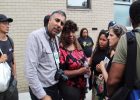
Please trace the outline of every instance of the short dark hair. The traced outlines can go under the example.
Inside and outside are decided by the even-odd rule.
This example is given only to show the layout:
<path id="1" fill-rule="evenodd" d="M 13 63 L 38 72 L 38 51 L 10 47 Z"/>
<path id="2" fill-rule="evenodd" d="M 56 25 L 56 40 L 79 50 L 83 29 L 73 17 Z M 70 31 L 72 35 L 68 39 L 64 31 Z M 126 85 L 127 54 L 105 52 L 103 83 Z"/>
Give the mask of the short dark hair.
<path id="1" fill-rule="evenodd" d="M 134 1 L 131 5 L 129 11 L 130 17 L 132 21 L 133 26 L 134 24 L 137 25 L 140 23 L 140 0 L 136 0 L 138 1 Z"/>
<path id="2" fill-rule="evenodd" d="M 59 10 L 52 12 L 52 14 L 50 16 L 50 17 L 57 13 L 58 13 L 65 17 L 66 19 L 66 15 L 65 12 L 61 10 Z"/>
<path id="3" fill-rule="evenodd" d="M 47 26 L 48 24 L 48 20 L 49 22 L 50 15 L 46 15 L 44 18 L 44 26 Z"/>

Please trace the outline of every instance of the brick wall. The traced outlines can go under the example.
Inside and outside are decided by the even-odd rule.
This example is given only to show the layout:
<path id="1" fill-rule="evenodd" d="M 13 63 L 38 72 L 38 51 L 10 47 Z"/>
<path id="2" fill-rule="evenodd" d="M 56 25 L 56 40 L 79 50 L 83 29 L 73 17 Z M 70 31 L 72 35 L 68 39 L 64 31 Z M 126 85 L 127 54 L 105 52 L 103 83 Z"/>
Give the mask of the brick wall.
<path id="1" fill-rule="evenodd" d="M 0 13 L 1 13 L 13 18 L 15 22 L 11 23 L 10 34 L 10 36 L 14 39 L 15 45 L 15 54 L 17 66 L 17 71 L 18 87 L 20 92 L 23 92 L 28 90 L 28 86 L 24 75 L 24 57 L 26 40 L 29 33 L 43 26 L 43 20 L 44 16 L 53 11 L 56 10 L 60 9 L 65 11 L 67 15 L 68 19 L 71 19 L 77 23 L 80 30 L 83 26 L 84 27 L 88 28 L 89 32 L 89 34 L 93 39 L 95 43 L 98 35 L 98 32 L 102 29 L 107 29 L 107 25 L 109 21 L 113 19 L 113 0 L 91 0 L 91 9 L 89 10 L 82 10 L 78 9 L 78 10 L 71 9 L 67 9 L 66 6 L 66 0 L 0 0 Z M 94 30 L 93 32 L 92 28 L 98 28 L 98 30 Z M 79 32 L 77 32 L 77 35 L 79 35 Z"/>

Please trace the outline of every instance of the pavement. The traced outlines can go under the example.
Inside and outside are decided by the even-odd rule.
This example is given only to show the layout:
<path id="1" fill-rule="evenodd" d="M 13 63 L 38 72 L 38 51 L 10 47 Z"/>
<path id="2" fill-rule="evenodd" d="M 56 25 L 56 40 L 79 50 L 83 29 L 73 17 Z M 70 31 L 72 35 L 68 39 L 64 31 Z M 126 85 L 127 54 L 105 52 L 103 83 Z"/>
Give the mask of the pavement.
<path id="1" fill-rule="evenodd" d="M 31 100 L 30 97 L 29 92 L 25 92 L 23 93 L 19 93 L 19 100 Z"/>
<path id="2" fill-rule="evenodd" d="M 31 100 L 29 93 L 30 92 L 26 92 L 22 93 L 19 93 L 19 100 Z M 91 100 L 91 93 L 93 92 L 89 91 L 88 92 L 86 95 L 86 99 L 84 100 Z"/>

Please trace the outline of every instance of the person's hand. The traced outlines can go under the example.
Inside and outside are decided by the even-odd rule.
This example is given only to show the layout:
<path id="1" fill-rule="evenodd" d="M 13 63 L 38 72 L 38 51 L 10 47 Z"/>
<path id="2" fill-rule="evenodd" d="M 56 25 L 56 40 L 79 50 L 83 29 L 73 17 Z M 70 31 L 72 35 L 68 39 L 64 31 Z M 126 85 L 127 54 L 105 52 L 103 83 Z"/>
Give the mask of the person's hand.
<path id="1" fill-rule="evenodd" d="M 47 95 L 43 97 L 42 100 L 52 100 L 52 98 L 48 95 Z"/>
<path id="2" fill-rule="evenodd" d="M 81 67 L 79 70 L 79 74 L 84 74 L 89 73 L 90 69 L 87 67 Z"/>
<path id="3" fill-rule="evenodd" d="M 96 66 L 96 70 L 99 72 L 101 72 L 100 65 L 101 64 L 97 64 Z"/>
<path id="4" fill-rule="evenodd" d="M 99 65 L 99 67 L 102 71 L 103 70 L 105 69 L 105 65 L 104 61 L 101 61 Z"/>
<path id="5" fill-rule="evenodd" d="M 1 62 L 6 62 L 8 58 L 7 55 L 8 54 L 3 54 L 2 56 L 1 54 L 0 61 Z"/>

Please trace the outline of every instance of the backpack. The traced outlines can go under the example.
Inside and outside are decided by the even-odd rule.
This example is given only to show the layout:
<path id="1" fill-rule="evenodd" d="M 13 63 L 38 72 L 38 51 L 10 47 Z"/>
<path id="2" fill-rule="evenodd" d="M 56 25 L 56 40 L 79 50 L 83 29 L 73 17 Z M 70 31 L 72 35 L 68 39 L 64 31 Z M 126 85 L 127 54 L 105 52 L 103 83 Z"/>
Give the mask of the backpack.
<path id="1" fill-rule="evenodd" d="M 140 85 L 139 87 L 140 81 L 135 82 L 137 81 L 135 80 L 136 74 L 136 69 L 137 53 L 137 44 L 135 34 L 135 32 L 140 32 L 140 30 L 136 29 L 134 30 L 131 31 L 133 32 L 128 32 L 127 35 L 127 45 L 128 49 L 127 54 L 128 55 L 127 58 L 127 62 L 126 67 L 127 65 L 125 75 L 126 80 L 125 81 L 127 85 L 127 87 L 128 87 L 130 91 L 129 95 L 126 100 L 140 100 Z"/>

